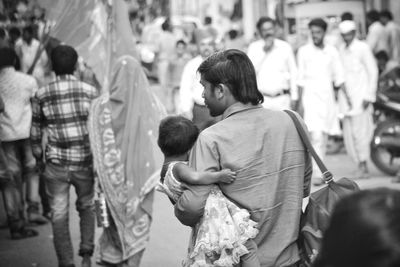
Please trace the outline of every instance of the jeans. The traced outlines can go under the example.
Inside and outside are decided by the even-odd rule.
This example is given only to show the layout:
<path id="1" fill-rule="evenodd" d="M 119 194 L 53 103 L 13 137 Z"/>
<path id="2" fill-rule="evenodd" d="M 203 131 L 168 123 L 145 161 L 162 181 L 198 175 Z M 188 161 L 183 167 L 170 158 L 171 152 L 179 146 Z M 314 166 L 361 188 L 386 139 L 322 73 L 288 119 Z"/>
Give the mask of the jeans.
<path id="1" fill-rule="evenodd" d="M 27 195 L 28 213 L 39 213 L 39 178 L 36 167 L 36 162 L 33 156 L 29 139 L 24 139 L 8 142 L 2 142 L 2 144 L 8 171 L 13 179 L 2 186 L 2 189 L 10 231 L 12 232 L 20 230 L 24 225 L 24 198 L 22 195 L 23 190 L 22 189 L 23 182 L 25 179 L 27 185 L 26 190 Z"/>
<path id="2" fill-rule="evenodd" d="M 80 256 L 87 255 L 91 256 L 93 254 L 94 244 L 95 216 L 93 208 L 94 186 L 94 179 L 93 172 L 91 168 L 79 171 L 72 171 L 67 166 L 57 165 L 50 163 L 46 163 L 44 174 L 46 185 L 46 189 L 51 209 L 51 218 L 53 230 L 54 244 L 59 263 L 59 266 L 66 266 L 73 263 L 73 249 L 69 229 L 69 197 L 70 185 L 74 186 L 77 196 L 76 206 L 80 219 L 80 227 L 81 239 L 79 253 Z"/>

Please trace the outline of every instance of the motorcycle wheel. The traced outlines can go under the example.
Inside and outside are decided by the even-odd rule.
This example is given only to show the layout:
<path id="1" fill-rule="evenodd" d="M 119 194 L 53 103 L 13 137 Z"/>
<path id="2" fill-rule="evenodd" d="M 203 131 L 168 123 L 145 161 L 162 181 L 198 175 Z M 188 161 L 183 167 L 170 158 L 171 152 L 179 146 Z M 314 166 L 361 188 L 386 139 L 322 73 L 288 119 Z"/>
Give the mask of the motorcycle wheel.
<path id="1" fill-rule="evenodd" d="M 371 142 L 371 159 L 378 169 L 385 173 L 389 175 L 395 175 L 400 169 L 400 152 L 398 147 L 392 147 L 384 146 L 379 143 L 382 138 L 393 138 L 399 142 L 400 142 L 400 121 L 396 120 L 388 120 L 382 122 L 378 124 L 374 132 L 373 139 Z"/>

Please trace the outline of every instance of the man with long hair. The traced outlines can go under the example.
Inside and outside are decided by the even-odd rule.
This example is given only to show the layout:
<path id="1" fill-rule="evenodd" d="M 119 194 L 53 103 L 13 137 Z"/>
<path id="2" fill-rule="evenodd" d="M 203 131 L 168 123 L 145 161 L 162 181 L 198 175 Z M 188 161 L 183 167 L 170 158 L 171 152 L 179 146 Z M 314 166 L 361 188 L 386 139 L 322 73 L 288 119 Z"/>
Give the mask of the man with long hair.
<path id="1" fill-rule="evenodd" d="M 201 132 L 195 145 L 190 154 L 189 165 L 198 171 L 217 171 L 228 167 L 237 173 L 236 181 L 228 185 L 220 185 L 221 191 L 234 202 L 250 211 L 251 219 L 258 223 L 260 232 L 254 240 L 258 247 L 258 256 L 261 266 L 297 266 L 299 255 L 297 240 L 303 196 L 309 195 L 311 171 L 311 163 L 309 155 L 304 146 L 290 117 L 282 111 L 269 110 L 262 107 L 263 95 L 258 89 L 254 67 L 247 55 L 239 50 L 232 49 L 213 54 L 204 61 L 197 70 L 201 76 L 200 82 L 204 88 L 203 98 L 211 116 L 222 116 L 222 120 Z M 206 200 L 212 186 L 188 186 L 175 205 L 175 214 L 184 225 L 195 226 L 202 215 Z"/>

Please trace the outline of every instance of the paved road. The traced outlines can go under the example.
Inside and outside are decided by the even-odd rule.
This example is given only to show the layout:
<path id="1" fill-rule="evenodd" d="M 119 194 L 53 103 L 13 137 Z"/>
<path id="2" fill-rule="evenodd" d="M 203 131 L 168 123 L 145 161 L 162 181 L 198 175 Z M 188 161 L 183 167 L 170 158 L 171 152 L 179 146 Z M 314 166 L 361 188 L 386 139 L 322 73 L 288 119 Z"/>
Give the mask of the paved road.
<path id="1" fill-rule="evenodd" d="M 180 266 L 181 259 L 184 257 L 189 234 L 189 228 L 183 226 L 174 218 L 172 206 L 165 196 L 157 192 L 154 204 L 154 214 L 151 234 L 151 238 L 146 251 L 142 263 L 141 267 L 175 267 Z M 34 238 L 21 241 L 14 241 L 9 239 L 9 234 L 7 229 L 0 229 L 0 263 L 1 267 L 29 267 L 33 266 L 48 267 L 52 267 L 57 266 L 55 254 L 52 243 L 51 226 L 49 225 L 39 227 L 35 227 L 40 231 L 40 236 Z M 326 163 L 329 169 L 338 177 L 346 176 L 349 177 L 354 167 L 349 158 L 344 154 L 338 154 L 340 155 L 328 156 Z M 369 179 L 357 181 L 362 188 L 372 188 L 384 186 L 400 189 L 400 184 L 392 184 L 389 177 L 385 176 L 370 164 L 371 178 Z M 78 223 L 77 214 L 74 209 L 75 194 L 71 190 L 71 232 L 75 250 L 77 251 L 79 239 Z M 77 256 L 75 260 L 78 267 L 80 258 Z M 101 230 L 98 228 L 96 233 L 98 238 Z"/>

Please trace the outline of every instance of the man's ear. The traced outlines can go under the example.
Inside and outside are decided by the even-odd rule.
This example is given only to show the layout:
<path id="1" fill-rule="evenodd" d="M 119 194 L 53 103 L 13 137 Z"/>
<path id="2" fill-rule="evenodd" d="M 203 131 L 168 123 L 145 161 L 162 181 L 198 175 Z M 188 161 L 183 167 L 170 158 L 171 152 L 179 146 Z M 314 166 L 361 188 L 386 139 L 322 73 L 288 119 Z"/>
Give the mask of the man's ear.
<path id="1" fill-rule="evenodd" d="M 221 99 L 231 93 L 228 86 L 222 83 L 221 83 L 216 86 L 215 85 L 214 92 L 217 99 Z"/>

